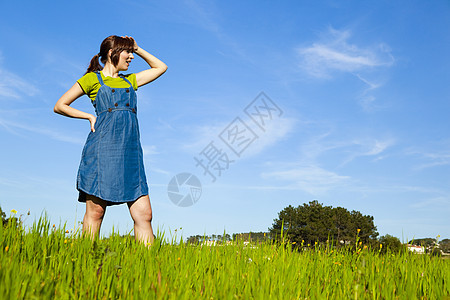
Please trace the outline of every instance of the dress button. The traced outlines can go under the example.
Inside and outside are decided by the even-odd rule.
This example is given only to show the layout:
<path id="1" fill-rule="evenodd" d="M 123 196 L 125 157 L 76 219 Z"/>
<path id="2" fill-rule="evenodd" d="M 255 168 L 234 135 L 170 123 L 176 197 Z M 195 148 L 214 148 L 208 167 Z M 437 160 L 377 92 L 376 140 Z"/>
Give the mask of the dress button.
<path id="1" fill-rule="evenodd" d="M 126 106 L 129 107 L 129 103 L 126 103 Z"/>
<path id="2" fill-rule="evenodd" d="M 111 112 L 113 110 L 110 108 L 108 108 L 108 111 Z"/>
<path id="3" fill-rule="evenodd" d="M 113 94 L 115 91 L 115 89 L 112 89 Z"/>
<path id="4" fill-rule="evenodd" d="M 118 103 L 115 103 L 114 106 L 117 107 L 118 105 Z"/>
<path id="5" fill-rule="evenodd" d="M 129 89 L 126 89 L 126 92 L 129 93 Z"/>

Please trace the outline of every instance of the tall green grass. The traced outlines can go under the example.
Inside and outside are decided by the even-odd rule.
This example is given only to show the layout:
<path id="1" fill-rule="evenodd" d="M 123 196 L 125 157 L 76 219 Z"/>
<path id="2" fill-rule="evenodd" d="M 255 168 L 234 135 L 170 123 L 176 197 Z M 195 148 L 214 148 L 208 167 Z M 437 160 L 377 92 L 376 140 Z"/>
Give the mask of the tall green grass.
<path id="1" fill-rule="evenodd" d="M 160 236 L 149 249 L 130 238 L 112 234 L 109 238 L 93 241 L 82 237 L 79 232 L 69 234 L 64 226 L 54 228 L 44 217 L 27 230 L 15 225 L 0 227 L 0 299 L 226 299 L 388 299 L 444 299 L 450 295 L 449 275 L 450 271 L 449 260 L 430 256 L 405 253 L 381 255 L 379 249 L 370 249 L 356 243 L 351 251 L 317 246 L 309 250 L 293 249 L 292 243 L 277 244 L 267 243 L 251 245 L 236 244 L 225 246 L 204 246 L 164 241 Z"/>

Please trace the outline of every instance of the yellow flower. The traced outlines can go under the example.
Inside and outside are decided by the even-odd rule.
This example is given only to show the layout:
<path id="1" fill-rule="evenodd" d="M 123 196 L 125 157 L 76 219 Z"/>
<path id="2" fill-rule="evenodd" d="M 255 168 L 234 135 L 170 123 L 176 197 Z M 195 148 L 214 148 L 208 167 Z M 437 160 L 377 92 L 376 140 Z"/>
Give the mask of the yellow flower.
<path id="1" fill-rule="evenodd" d="M 310 245 L 308 242 L 307 246 L 309 247 Z"/>
<path id="2" fill-rule="evenodd" d="M 362 242 L 360 240 L 359 245 L 362 245 Z"/>
<path id="3" fill-rule="evenodd" d="M 178 257 L 177 260 L 180 261 L 181 259 L 182 258 Z"/>
<path id="4" fill-rule="evenodd" d="M 304 240 L 302 240 L 302 243 L 304 243 Z"/>
<path id="5" fill-rule="evenodd" d="M 364 249 L 367 249 L 367 245 L 364 245 Z"/>
<path id="6" fill-rule="evenodd" d="M 69 230 L 66 230 L 66 233 L 69 233 Z"/>
<path id="7" fill-rule="evenodd" d="M 297 243 L 295 241 L 291 243 L 293 244 L 293 245 Z"/>
<path id="8" fill-rule="evenodd" d="M 8 252 L 9 248 L 9 246 L 6 246 L 5 248 L 5 252 Z"/>
<path id="9" fill-rule="evenodd" d="M 316 246 L 318 242 L 316 240 L 315 244 Z"/>
<path id="10" fill-rule="evenodd" d="M 357 233 L 359 233 L 361 230 L 362 229 L 357 229 Z"/>
<path id="11" fill-rule="evenodd" d="M 264 236 L 265 238 L 266 234 L 264 231 Z"/>
<path id="12" fill-rule="evenodd" d="M 66 240 L 65 238 L 64 243 L 67 243 L 67 239 Z"/>
<path id="13" fill-rule="evenodd" d="M 13 209 L 11 211 L 12 214 L 17 214 L 17 210 Z"/>
<path id="14" fill-rule="evenodd" d="M 380 250 L 383 246 L 382 243 L 381 245 L 380 243 Z"/>

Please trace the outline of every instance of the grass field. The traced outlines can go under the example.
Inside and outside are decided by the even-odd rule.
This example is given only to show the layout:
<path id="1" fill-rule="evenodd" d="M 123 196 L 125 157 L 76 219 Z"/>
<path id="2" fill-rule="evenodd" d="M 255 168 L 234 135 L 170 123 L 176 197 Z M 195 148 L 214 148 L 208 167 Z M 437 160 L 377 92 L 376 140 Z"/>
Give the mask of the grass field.
<path id="1" fill-rule="evenodd" d="M 160 235 L 150 249 L 134 242 L 133 238 L 116 235 L 93 242 L 80 236 L 79 232 L 69 233 L 64 226 L 58 228 L 51 225 L 44 217 L 27 230 L 13 226 L 0 227 L 0 299 L 226 299 L 435 299 L 450 299 L 450 260 L 431 256 L 405 253 L 381 255 L 379 249 L 370 249 L 358 243 L 349 250 L 334 250 L 330 247 L 312 247 L 312 249 L 299 251 L 293 249 L 292 243 L 277 244 L 267 243 L 251 245 L 236 244 L 224 246 L 211 246 L 189 245 L 175 241 L 165 241 Z"/>

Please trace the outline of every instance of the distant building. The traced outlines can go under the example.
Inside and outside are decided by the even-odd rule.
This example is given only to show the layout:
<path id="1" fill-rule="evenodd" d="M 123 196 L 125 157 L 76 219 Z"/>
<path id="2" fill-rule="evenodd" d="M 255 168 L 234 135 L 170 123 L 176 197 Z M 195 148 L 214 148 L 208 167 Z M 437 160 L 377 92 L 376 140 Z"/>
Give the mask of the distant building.
<path id="1" fill-rule="evenodd" d="M 414 253 L 420 254 L 424 254 L 425 252 L 425 248 L 422 246 L 413 245 L 407 244 L 407 246 L 408 250 Z"/>

